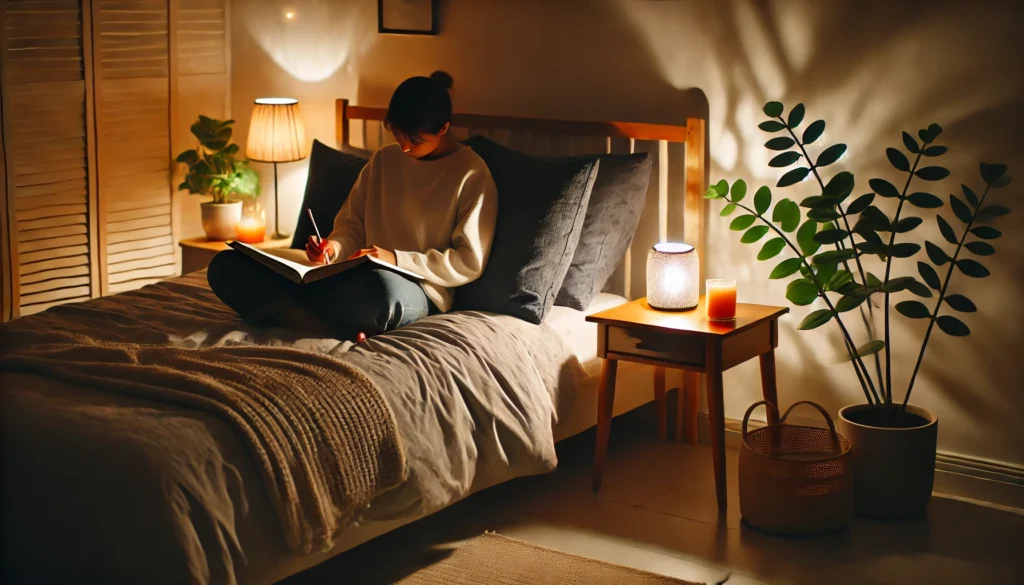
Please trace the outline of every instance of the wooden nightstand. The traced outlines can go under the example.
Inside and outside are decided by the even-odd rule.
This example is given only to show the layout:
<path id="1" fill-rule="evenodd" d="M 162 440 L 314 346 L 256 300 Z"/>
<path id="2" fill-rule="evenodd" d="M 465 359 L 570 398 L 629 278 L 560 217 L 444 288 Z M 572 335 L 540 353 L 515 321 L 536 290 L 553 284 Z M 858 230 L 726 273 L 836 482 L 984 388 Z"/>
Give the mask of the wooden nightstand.
<path id="1" fill-rule="evenodd" d="M 218 252 L 229 249 L 226 242 L 209 240 L 203 237 L 180 240 L 179 245 L 182 251 L 182 275 L 206 268 Z M 264 249 L 279 248 L 286 248 L 290 246 L 292 238 L 268 239 L 258 244 L 253 244 L 258 248 Z"/>
<path id="2" fill-rule="evenodd" d="M 706 319 L 705 305 L 703 296 L 697 308 L 689 311 L 660 311 L 651 308 L 644 298 L 588 316 L 586 321 L 599 323 L 597 356 L 604 359 L 599 384 L 597 438 L 592 489 L 599 490 L 605 466 L 614 398 L 617 364 L 619 360 L 655 365 L 655 394 L 658 402 L 659 434 L 664 435 L 664 367 L 705 374 L 718 508 L 724 512 L 727 506 L 726 493 L 725 440 L 722 372 L 755 357 L 760 357 L 762 389 L 765 400 L 777 404 L 774 353 L 778 343 L 778 318 L 790 310 L 784 307 L 737 303 L 737 318 L 732 321 L 710 321 Z M 696 408 L 691 408 L 690 429 L 696 429 Z M 680 391 L 679 412 L 683 410 L 683 391 Z M 681 435 L 681 416 L 676 431 Z"/>

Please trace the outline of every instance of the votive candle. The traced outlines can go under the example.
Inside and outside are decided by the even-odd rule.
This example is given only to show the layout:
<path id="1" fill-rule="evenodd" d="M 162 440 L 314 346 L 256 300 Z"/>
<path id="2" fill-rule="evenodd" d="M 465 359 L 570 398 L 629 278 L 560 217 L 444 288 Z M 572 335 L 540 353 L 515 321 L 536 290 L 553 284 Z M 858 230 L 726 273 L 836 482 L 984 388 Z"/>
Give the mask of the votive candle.
<path id="1" fill-rule="evenodd" d="M 736 283 L 734 279 L 707 279 L 706 284 L 706 303 L 707 319 L 712 320 L 730 320 L 736 318 Z"/>
<path id="2" fill-rule="evenodd" d="M 236 225 L 236 240 L 241 242 L 253 244 L 263 242 L 265 238 L 266 224 L 262 213 L 254 214 L 244 215 Z"/>

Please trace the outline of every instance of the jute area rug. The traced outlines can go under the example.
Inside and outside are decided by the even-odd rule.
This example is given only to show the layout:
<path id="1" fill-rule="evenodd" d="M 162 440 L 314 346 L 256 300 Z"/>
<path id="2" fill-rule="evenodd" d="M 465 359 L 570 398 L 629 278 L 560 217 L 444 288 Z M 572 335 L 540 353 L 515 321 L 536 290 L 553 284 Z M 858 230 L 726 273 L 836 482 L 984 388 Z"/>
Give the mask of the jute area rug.
<path id="1" fill-rule="evenodd" d="M 697 584 L 605 562 L 556 551 L 492 533 L 487 533 L 466 543 L 444 560 L 402 579 L 395 585 L 693 585 Z"/>

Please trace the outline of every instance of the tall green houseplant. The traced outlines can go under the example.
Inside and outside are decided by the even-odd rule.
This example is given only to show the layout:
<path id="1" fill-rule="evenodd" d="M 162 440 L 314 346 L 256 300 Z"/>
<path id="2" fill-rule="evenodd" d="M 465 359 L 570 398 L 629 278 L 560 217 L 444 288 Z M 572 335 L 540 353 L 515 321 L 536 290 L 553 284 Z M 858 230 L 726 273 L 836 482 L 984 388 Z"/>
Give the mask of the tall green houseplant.
<path id="1" fill-rule="evenodd" d="M 813 311 L 798 325 L 801 330 L 811 330 L 833 322 L 842 334 L 847 355 L 868 404 L 881 411 L 879 415 L 899 427 L 919 373 L 929 340 L 935 328 L 950 336 L 968 336 L 971 330 L 961 317 L 978 309 L 966 295 L 949 293 L 954 273 L 975 279 L 989 276 L 989 270 L 977 259 L 995 252 L 992 242 L 1002 234 L 987 222 L 1010 211 L 1007 207 L 989 202 L 994 190 L 1010 183 L 1005 164 L 980 163 L 981 188 L 960 184 L 960 193 L 947 196 L 953 220 L 939 214 L 935 217 L 943 241 L 918 243 L 905 240 L 925 220 L 910 214 L 914 208 L 940 209 L 945 201 L 927 190 L 951 174 L 936 162 L 948 149 L 935 143 L 943 131 L 936 123 L 914 135 L 902 132 L 902 148 L 886 148 L 886 156 L 898 175 L 895 183 L 880 177 L 867 181 L 872 191 L 854 197 L 855 175 L 844 170 L 826 178 L 827 169 L 847 151 L 845 143 L 826 146 L 814 158 L 808 150 L 824 134 L 825 120 L 816 120 L 804 126 L 805 106 L 800 103 L 785 114 L 782 102 L 768 102 L 763 110 L 768 119 L 759 124 L 760 130 L 773 135 L 764 146 L 775 153 L 768 166 L 787 169 L 775 186 L 784 189 L 812 177 L 819 193 L 796 202 L 785 197 L 774 204 L 770 187 L 760 186 L 749 201 L 747 183 L 720 181 L 709 190 L 707 198 L 725 201 L 721 216 L 740 214 L 731 221 L 730 229 L 742 232 L 741 242 L 754 245 L 770 234 L 756 258 L 765 262 L 786 254 L 770 273 L 770 279 L 791 279 L 786 289 L 787 300 L 801 307 L 820 300 L 826 307 Z M 905 392 L 894 392 L 891 323 L 894 310 L 907 318 L 929 321 Z M 926 256 L 917 262 L 917 275 L 896 275 L 892 259 L 917 257 L 923 248 Z M 856 341 L 847 322 L 859 318 L 870 338 Z M 892 296 L 905 291 L 919 298 L 895 302 Z M 895 211 L 888 213 L 877 204 L 891 198 Z M 959 233 L 953 226 L 953 221 L 961 223 Z"/>

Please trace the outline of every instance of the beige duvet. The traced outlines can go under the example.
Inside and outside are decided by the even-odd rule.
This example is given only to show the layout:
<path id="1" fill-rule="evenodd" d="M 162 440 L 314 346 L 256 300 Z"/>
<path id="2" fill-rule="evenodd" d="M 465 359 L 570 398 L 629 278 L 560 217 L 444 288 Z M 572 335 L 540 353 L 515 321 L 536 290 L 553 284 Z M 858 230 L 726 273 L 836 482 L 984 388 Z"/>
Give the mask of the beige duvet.
<path id="1" fill-rule="evenodd" d="M 3 582 L 144 583 L 269 583 L 302 566 L 306 552 L 290 540 L 279 513 L 286 496 L 268 486 L 248 439 L 219 414 L 156 398 L 144 399 L 94 381 L 70 383 L 48 371 L 0 371 L 3 472 Z M 545 328 L 511 318 L 477 313 L 437 315 L 355 347 L 326 339 L 309 339 L 284 330 L 263 331 L 245 327 L 211 294 L 201 273 L 168 281 L 136 292 L 56 309 L 0 329 L 2 346 L 18 345 L 18 337 L 73 329 L 97 340 L 137 344 L 151 351 L 161 347 L 189 349 L 243 345 L 270 347 L 349 367 L 365 375 L 387 400 L 404 454 L 403 482 L 378 494 L 319 546 L 321 556 L 352 527 L 431 513 L 481 488 L 521 475 L 546 472 L 555 466 L 552 426 L 560 405 L 571 401 L 580 365 L 561 339 Z"/>

